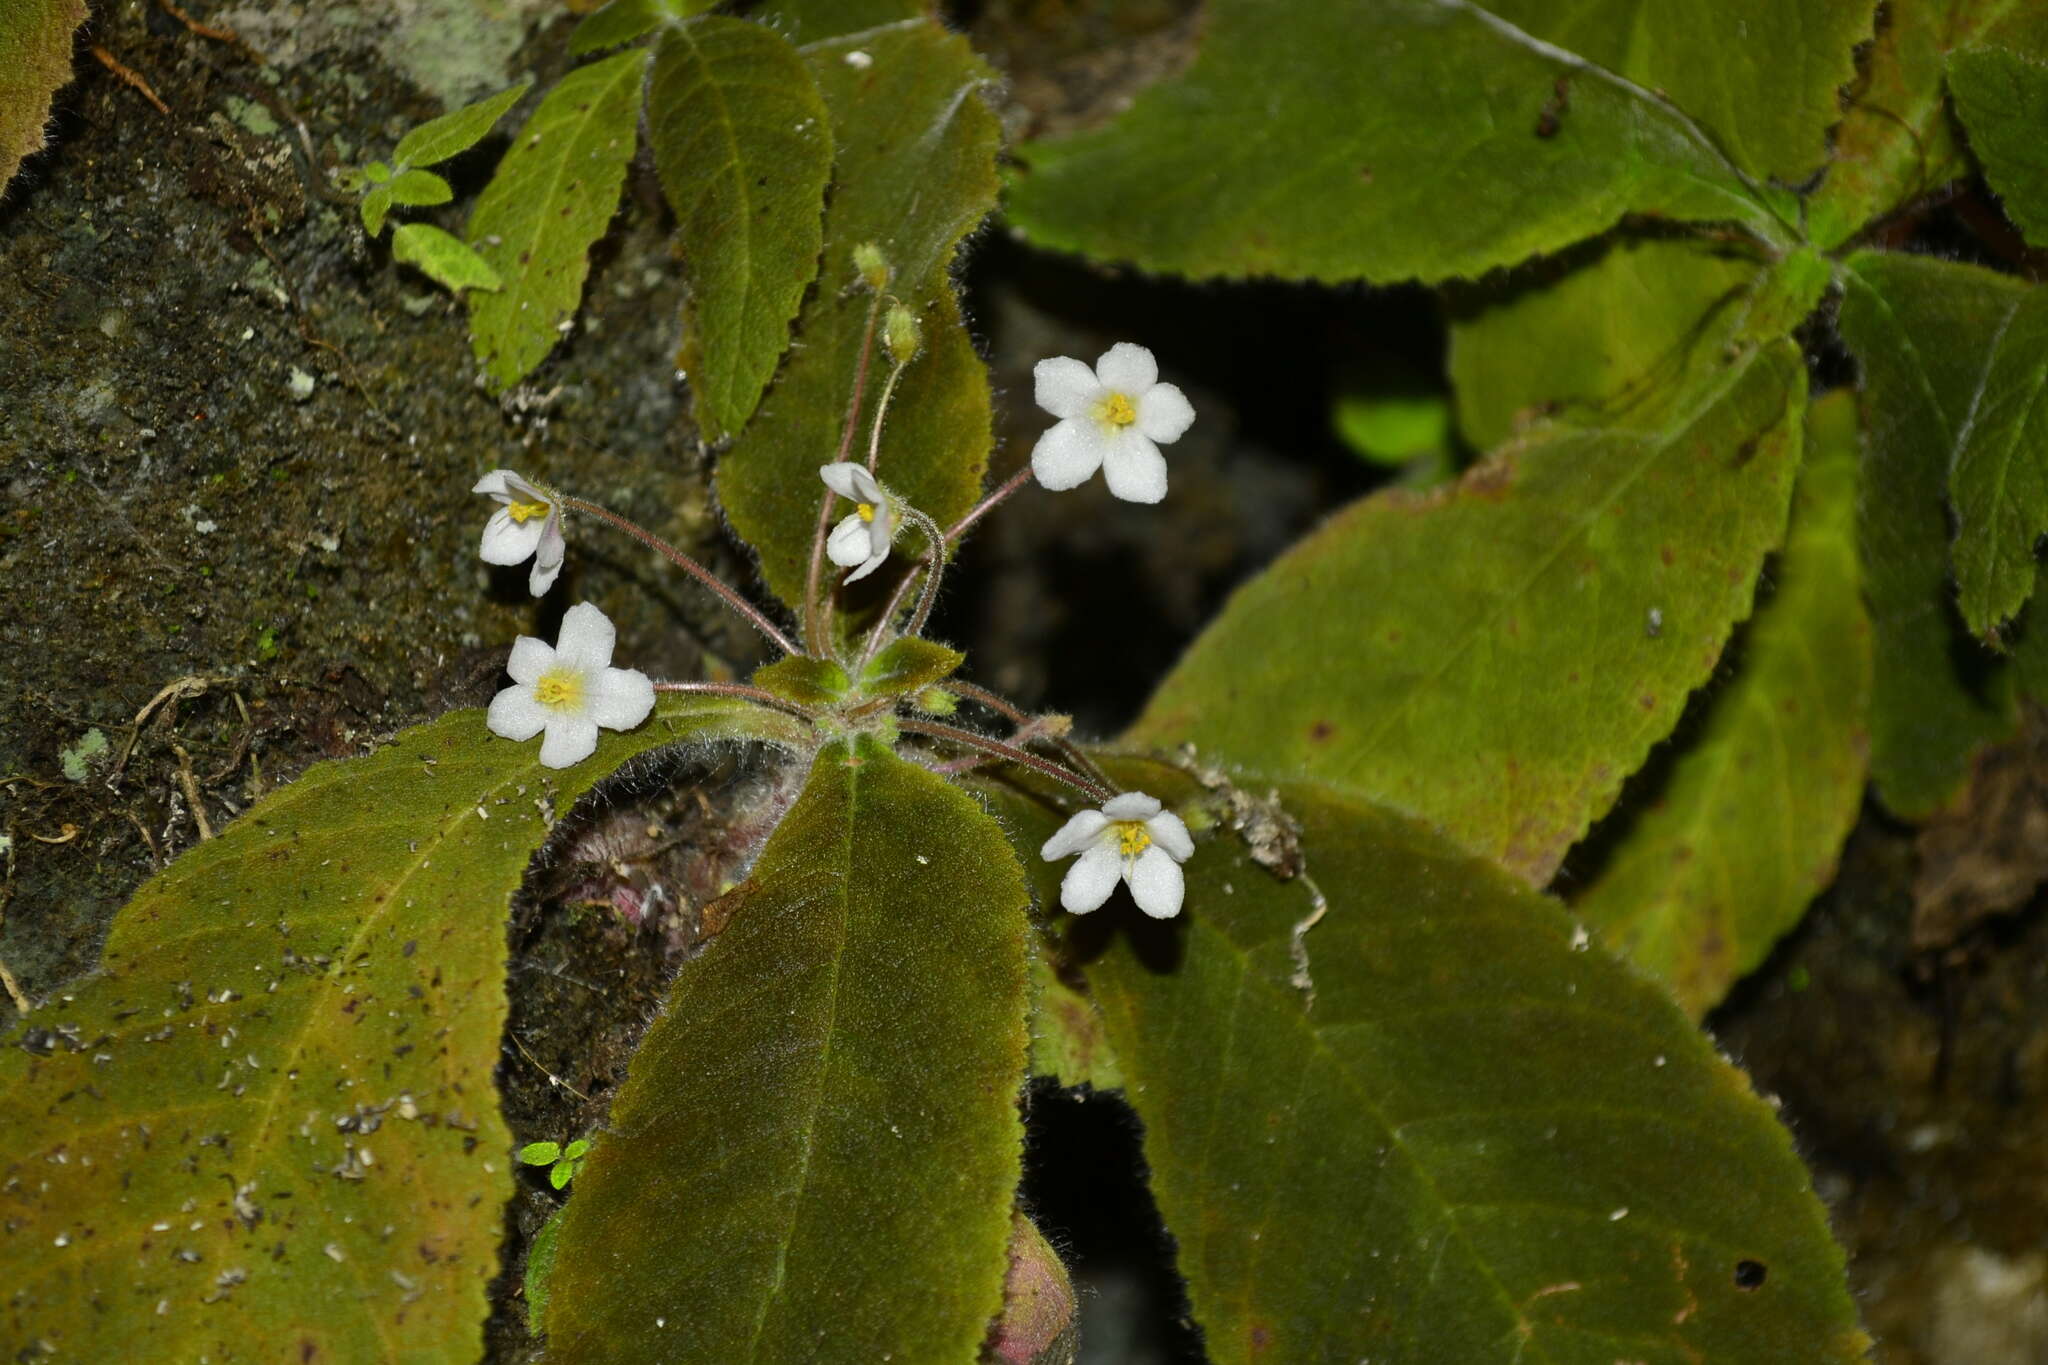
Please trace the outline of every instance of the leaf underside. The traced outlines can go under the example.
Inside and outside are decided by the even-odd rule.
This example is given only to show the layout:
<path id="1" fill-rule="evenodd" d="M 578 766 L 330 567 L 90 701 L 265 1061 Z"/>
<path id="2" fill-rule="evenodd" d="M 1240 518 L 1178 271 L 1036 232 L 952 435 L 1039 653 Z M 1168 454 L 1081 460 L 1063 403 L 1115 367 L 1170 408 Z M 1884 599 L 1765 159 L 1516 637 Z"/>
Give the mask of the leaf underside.
<path id="1" fill-rule="evenodd" d="M 1001 1301 L 1011 1204 L 1022 1155 L 1016 1095 L 1025 1067 L 1027 888 L 1000 830 L 958 789 L 867 740 L 821 750 L 805 790 L 773 835 L 722 934 L 680 973 L 611 1110 L 610 1127 L 577 1174 L 548 1287 L 549 1360 L 569 1362 L 971 1361 Z"/>
<path id="2" fill-rule="evenodd" d="M 1377 1365 L 1746 1361 L 1856 1362 L 1867 1347 L 1844 1283 L 1844 1261 L 1787 1135 L 1742 1078 L 1654 985 L 1579 939 L 1556 906 L 1399 816 L 1305 783 L 1280 787 L 1315 884 L 1276 881 L 1231 835 L 1202 840 L 1187 867 L 1187 909 L 1177 922 L 1145 922 L 1121 897 L 1069 931 L 1145 1132 L 1145 1157 L 1211 1361 L 1373 1361 Z M 1173 804 L 1202 799 L 1184 774 L 1135 761 L 1117 767 L 1118 777 Z M 1062 812 L 995 795 L 1021 850 L 1052 831 Z M 1061 868 L 1037 864 L 1038 896 L 1052 905 Z"/>
<path id="3" fill-rule="evenodd" d="M 1740 354 L 1699 383 L 1655 431 L 1547 427 L 1510 446 L 1451 486 L 1428 494 L 1380 493 L 1344 511 L 1237 592 L 1159 688 L 1129 735 L 1136 742 L 1167 747 L 1193 741 L 1208 758 L 1316 778 L 1430 820 L 1462 844 L 1541 884 L 1679 716 L 1689 692 L 1709 677 L 1733 626 L 1748 613 L 1762 557 L 1782 539 L 1800 440 L 1805 373 L 1797 348 L 1781 340 Z"/>
<path id="4" fill-rule="evenodd" d="M 675 740 L 741 734 L 793 739 L 779 714 L 723 700 L 667 703 L 634 733 L 606 737 L 593 760 L 560 774 L 539 767 L 536 748 L 488 736 L 481 711 L 454 712 L 366 758 L 317 765 L 151 880 L 115 921 L 100 970 L 22 1020 L 0 1048 L 0 1110 L 9 1117 L 0 1173 L 0 1340 L 43 1343 L 68 1360 L 356 1361 L 476 1359 L 514 1165 L 493 1082 L 505 1015 L 505 911 L 549 820 L 623 760 Z"/>

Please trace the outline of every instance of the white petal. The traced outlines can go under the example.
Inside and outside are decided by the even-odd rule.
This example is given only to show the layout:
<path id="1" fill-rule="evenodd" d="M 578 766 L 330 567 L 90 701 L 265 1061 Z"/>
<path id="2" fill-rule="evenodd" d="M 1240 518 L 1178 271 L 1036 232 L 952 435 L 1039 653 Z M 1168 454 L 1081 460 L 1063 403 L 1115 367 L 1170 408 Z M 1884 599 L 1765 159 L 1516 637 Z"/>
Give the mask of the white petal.
<path id="1" fill-rule="evenodd" d="M 528 685 L 535 683 L 544 671 L 555 662 L 556 650 L 538 638 L 521 636 L 516 638 L 505 670 L 516 683 Z"/>
<path id="2" fill-rule="evenodd" d="M 1157 364 L 1150 350 L 1142 346 L 1126 342 L 1114 345 L 1098 359 L 1095 372 L 1103 387 L 1125 393 L 1135 400 L 1139 398 L 1158 381 Z"/>
<path id="3" fill-rule="evenodd" d="M 567 768 L 587 758 L 595 751 L 598 735 L 598 724 L 585 716 L 558 714 L 551 719 L 538 757 L 544 767 Z"/>
<path id="4" fill-rule="evenodd" d="M 490 704 L 487 714 L 487 724 L 491 732 L 513 741 L 525 741 L 540 733 L 551 717 L 550 711 L 536 700 L 530 687 L 516 686 L 499 691 Z"/>
<path id="5" fill-rule="evenodd" d="M 1191 404 L 1178 386 L 1169 383 L 1156 385 L 1137 399 L 1137 429 L 1145 436 L 1158 443 L 1171 443 L 1185 433 L 1194 420 L 1195 414 Z"/>
<path id="6" fill-rule="evenodd" d="M 1146 820 L 1159 813 L 1162 807 L 1158 800 L 1143 792 L 1132 791 L 1116 795 L 1102 807 L 1102 813 L 1108 820 Z"/>
<path id="7" fill-rule="evenodd" d="M 616 628 L 599 608 L 587 602 L 573 605 L 564 616 L 558 636 L 557 653 L 562 662 L 593 677 L 606 668 L 610 663 L 616 639 Z"/>
<path id="8" fill-rule="evenodd" d="M 1123 500 L 1146 504 L 1159 503 L 1167 492 L 1167 471 L 1165 459 L 1154 444 L 1141 434 L 1126 428 L 1105 453 L 1103 460 L 1105 479 L 1112 494 Z"/>
<path id="9" fill-rule="evenodd" d="M 647 718 L 655 703 L 655 692 L 650 679 L 642 671 L 607 668 L 588 681 L 586 714 L 600 726 L 617 730 L 631 730 Z"/>
<path id="10" fill-rule="evenodd" d="M 473 487 L 471 491 L 478 494 L 488 494 L 509 501 L 508 481 L 515 476 L 511 470 L 495 469 L 484 474 Z"/>
<path id="11" fill-rule="evenodd" d="M 1171 918 L 1179 913 L 1184 899 L 1184 880 L 1180 867 L 1163 847 L 1155 845 L 1142 853 L 1123 873 L 1139 909 L 1152 918 Z"/>
<path id="12" fill-rule="evenodd" d="M 848 575 L 844 581 L 850 583 L 866 577 L 878 568 L 886 561 L 889 551 L 886 543 L 856 570 Z"/>
<path id="13" fill-rule="evenodd" d="M 1043 487 L 1055 491 L 1073 488 L 1089 479 L 1101 465 L 1105 443 L 1100 435 L 1098 425 L 1086 418 L 1072 418 L 1057 423 L 1041 436 L 1033 450 L 1031 460 L 1034 475 Z"/>
<path id="14" fill-rule="evenodd" d="M 1162 812 L 1146 820 L 1145 826 L 1155 845 L 1177 861 L 1185 861 L 1194 851 L 1193 842 L 1185 824 L 1179 816 L 1171 812 Z"/>
<path id="15" fill-rule="evenodd" d="M 871 555 L 871 538 L 868 532 L 868 525 L 856 514 L 844 518 L 835 526 L 826 543 L 826 555 L 832 563 L 841 567 L 849 567 L 861 563 Z"/>
<path id="16" fill-rule="evenodd" d="M 1053 861 L 1072 855 L 1091 845 L 1108 823 L 1108 817 L 1100 810 L 1086 810 L 1073 815 L 1041 848 L 1041 858 L 1046 861 Z"/>
<path id="17" fill-rule="evenodd" d="M 1084 852 L 1068 870 L 1062 882 L 1061 903 L 1067 911 L 1077 914 L 1088 913 L 1100 907 L 1115 888 L 1121 872 L 1121 859 L 1112 844 L 1098 844 Z"/>
<path id="18" fill-rule="evenodd" d="M 1056 357 L 1039 361 L 1034 368 L 1035 402 L 1043 409 L 1061 419 L 1082 416 L 1100 391 L 1101 385 L 1094 371 L 1082 361 L 1068 357 Z"/>
<path id="19" fill-rule="evenodd" d="M 562 529 L 560 509 L 550 504 L 535 551 L 534 563 L 529 578 L 529 591 L 536 598 L 545 595 L 559 574 L 564 563 L 566 544 Z"/>
<path id="20" fill-rule="evenodd" d="M 505 565 L 521 563 L 534 554 L 544 529 L 544 524 L 530 521 L 523 523 L 514 522 L 507 508 L 502 507 L 492 513 L 483 532 L 479 554 L 486 563 Z"/>
<path id="21" fill-rule="evenodd" d="M 857 490 L 855 475 L 865 475 L 866 471 L 863 466 L 850 462 L 837 462 L 819 467 L 819 473 L 822 480 L 835 494 L 856 501 L 868 500 L 861 497 Z"/>

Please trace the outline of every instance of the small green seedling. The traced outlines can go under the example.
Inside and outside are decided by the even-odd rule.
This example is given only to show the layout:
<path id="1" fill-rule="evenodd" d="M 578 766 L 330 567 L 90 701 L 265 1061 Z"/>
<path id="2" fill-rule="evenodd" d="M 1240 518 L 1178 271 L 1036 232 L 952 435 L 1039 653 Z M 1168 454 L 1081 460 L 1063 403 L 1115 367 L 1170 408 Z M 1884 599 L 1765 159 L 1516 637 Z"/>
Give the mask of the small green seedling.
<path id="1" fill-rule="evenodd" d="M 527 1144 L 519 1150 L 518 1157 L 523 1164 L 551 1167 L 549 1180 L 552 1187 L 558 1190 L 565 1188 L 571 1181 L 581 1161 L 591 1148 L 591 1143 L 585 1139 L 576 1139 L 565 1147 L 553 1141 L 538 1141 Z"/>
<path id="2" fill-rule="evenodd" d="M 443 177 L 420 168 L 448 160 L 477 144 L 532 85 L 531 77 L 497 94 L 424 124 L 406 134 L 393 151 L 393 162 L 374 161 L 339 173 L 344 188 L 361 192 L 359 209 L 366 232 L 373 238 L 381 234 L 392 208 L 437 206 L 452 201 L 453 189 Z M 502 279 L 486 261 L 457 237 L 429 224 L 408 223 L 394 229 L 393 256 L 402 263 L 412 265 L 455 294 L 472 287 L 494 291 L 502 288 Z"/>

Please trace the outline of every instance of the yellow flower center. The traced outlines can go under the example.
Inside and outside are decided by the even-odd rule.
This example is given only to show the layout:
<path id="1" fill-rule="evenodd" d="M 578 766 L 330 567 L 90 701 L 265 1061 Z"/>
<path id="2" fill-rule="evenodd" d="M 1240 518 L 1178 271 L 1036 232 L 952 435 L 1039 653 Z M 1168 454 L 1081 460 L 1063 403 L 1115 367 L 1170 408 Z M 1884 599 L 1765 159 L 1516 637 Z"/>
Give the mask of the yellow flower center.
<path id="1" fill-rule="evenodd" d="M 1103 424 L 1119 428 L 1130 425 L 1136 420 L 1137 414 L 1134 405 L 1128 396 L 1120 392 L 1111 392 L 1097 402 L 1094 416 Z"/>
<path id="2" fill-rule="evenodd" d="M 857 505 L 857 514 L 863 522 L 873 522 L 876 515 L 876 509 L 873 503 L 862 502 Z"/>
<path id="3" fill-rule="evenodd" d="M 545 517 L 550 507 L 545 501 L 535 501 L 519 502 L 515 501 L 507 505 L 507 512 L 514 523 L 522 524 L 537 517 Z"/>
<path id="4" fill-rule="evenodd" d="M 569 669 L 557 669 L 543 674 L 536 682 L 534 693 L 536 700 L 543 705 L 559 708 L 576 708 L 581 706 L 583 680 L 578 673 Z"/>
<path id="5" fill-rule="evenodd" d="M 1117 821 L 1113 823 L 1118 843 L 1120 855 L 1127 859 L 1136 857 L 1151 845 L 1153 841 L 1143 821 Z"/>

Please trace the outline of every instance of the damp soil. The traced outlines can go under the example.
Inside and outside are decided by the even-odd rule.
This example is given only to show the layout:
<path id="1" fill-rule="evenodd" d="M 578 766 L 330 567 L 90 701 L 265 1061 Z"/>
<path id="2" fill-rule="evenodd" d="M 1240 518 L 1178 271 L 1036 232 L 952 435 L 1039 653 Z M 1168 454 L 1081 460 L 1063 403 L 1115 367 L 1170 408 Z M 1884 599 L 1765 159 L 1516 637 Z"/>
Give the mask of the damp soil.
<path id="1" fill-rule="evenodd" d="M 89 37 L 150 83 L 168 115 L 88 58 L 59 101 L 54 137 L 0 209 L 0 837 L 0 960 L 30 999 L 90 970 L 113 914 L 144 878 L 313 762 L 363 753 L 400 728 L 491 696 L 515 634 L 550 635 L 568 601 L 600 604 L 648 671 L 678 678 L 757 662 L 754 640 L 635 549 L 580 545 L 560 588 L 536 606 L 520 573 L 477 562 L 475 478 L 501 464 L 584 488 L 745 583 L 750 565 L 721 527 L 674 355 L 682 293 L 665 210 L 645 165 L 597 254 L 578 323 L 532 382 L 499 401 L 478 387 L 460 308 L 365 237 L 325 171 L 379 153 L 446 101 L 375 29 L 326 26 L 273 61 L 191 32 L 152 3 L 101 6 Z M 965 280 L 969 316 L 998 388 L 997 475 L 1029 451 L 1031 361 L 1145 334 L 1205 418 L 1176 450 L 1175 499 L 1141 514 L 1093 489 L 1050 505 L 1020 497 L 969 546 L 942 605 L 937 633 L 969 649 L 972 675 L 1027 705 L 1074 713 L 1084 733 L 1113 734 L 1233 586 L 1373 477 L 1336 445 L 1323 418 L 1341 374 L 1362 361 L 1440 374 L 1442 335 L 1433 300 L 1416 290 L 1343 295 L 1266 285 L 1187 287 L 1037 256 L 985 231 Z M 1851 1254 L 1851 1277 L 1885 1365 L 2038 1359 L 1967 1335 L 1973 1323 L 2041 1318 L 2047 1241 L 2048 916 L 2033 893 L 1931 949 L 1913 935 L 1917 837 L 1871 810 L 1850 840 L 1838 886 L 1711 1026 L 1783 1108 Z M 675 969 L 704 943 L 704 909 L 746 866 L 791 779 L 757 751 L 642 767 L 563 824 L 515 904 L 508 940 L 512 1010 L 499 1077 L 506 1116 L 520 1142 L 594 1131 Z M 1095 1286 L 1082 1309 L 1131 1361 L 1197 1358 L 1138 1170 L 1134 1120 L 1112 1100 L 1033 1094 L 1032 1179 L 1059 1243 Z M 1006 70 L 999 103 L 1012 130 L 1083 127 L 1190 53 L 1200 17 L 1193 3 L 1128 0 L 1083 32 L 1056 5 L 960 4 L 953 15 Z M 525 1244 L 562 1199 L 532 1170 L 507 1213 L 506 1269 L 496 1284 L 490 1359 L 532 1359 L 518 1275 Z M 559 73 L 570 19 L 543 6 L 512 67 Z M 502 141 L 456 162 L 457 204 L 433 221 L 454 229 Z M 258 2 L 241 8 L 285 32 L 295 7 Z"/>

